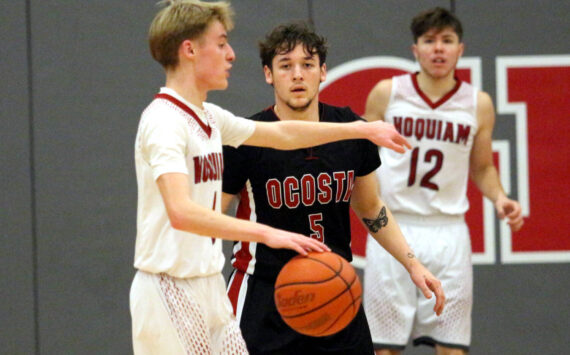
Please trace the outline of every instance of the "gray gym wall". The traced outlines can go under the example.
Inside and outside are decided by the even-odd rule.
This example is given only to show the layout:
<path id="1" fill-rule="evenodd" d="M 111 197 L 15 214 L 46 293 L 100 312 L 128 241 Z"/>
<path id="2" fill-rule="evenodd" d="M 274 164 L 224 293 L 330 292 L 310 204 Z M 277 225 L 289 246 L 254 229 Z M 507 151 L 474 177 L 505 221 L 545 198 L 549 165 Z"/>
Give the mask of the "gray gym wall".
<path id="1" fill-rule="evenodd" d="M 133 142 L 140 113 L 163 83 L 163 70 L 149 56 L 146 40 L 147 28 L 156 10 L 154 1 L 2 0 L 0 6 L 1 55 L 0 110 L 1 183 L 0 208 L 1 257 L 0 354 L 127 354 L 132 352 L 128 298 L 134 270 L 132 266 L 135 234 L 136 188 L 133 159 Z M 414 13 L 435 5 L 449 7 L 450 1 L 388 0 L 384 1 L 344 0 L 287 1 L 235 0 L 236 28 L 229 39 L 237 54 L 228 91 L 212 93 L 208 99 L 241 115 L 248 115 L 272 104 L 272 91 L 264 82 L 255 44 L 270 28 L 284 21 L 308 18 L 311 13 L 317 30 L 330 40 L 329 69 L 352 59 L 376 55 L 389 55 L 410 59 L 408 24 Z M 475 297 L 472 354 L 560 354 L 568 352 L 570 268 L 569 263 L 503 264 L 498 260 L 495 264 L 475 267 Z M 456 1 L 455 8 L 465 26 L 466 56 L 482 57 L 483 87 L 495 98 L 495 59 L 497 55 L 568 54 L 570 3 L 565 1 L 521 0 Z M 566 227 L 568 204 L 560 206 L 561 226 Z M 409 355 L 432 353 L 422 348 L 408 350 Z M 561 193 L 568 193 L 565 185 L 564 176 L 559 179 Z M 559 231 L 568 235 L 567 227 Z"/>

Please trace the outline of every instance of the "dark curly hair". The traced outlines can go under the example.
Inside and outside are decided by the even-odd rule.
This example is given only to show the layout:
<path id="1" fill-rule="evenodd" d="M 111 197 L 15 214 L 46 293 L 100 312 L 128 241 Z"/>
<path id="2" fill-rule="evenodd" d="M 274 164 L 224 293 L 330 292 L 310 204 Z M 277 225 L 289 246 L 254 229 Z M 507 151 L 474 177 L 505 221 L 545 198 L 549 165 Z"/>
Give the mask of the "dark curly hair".
<path id="1" fill-rule="evenodd" d="M 318 54 L 320 67 L 326 62 L 327 46 L 325 38 L 316 34 L 305 22 L 294 22 L 286 24 L 280 25 L 267 34 L 264 40 L 259 42 L 259 50 L 262 66 L 266 65 L 272 70 L 272 60 L 277 55 L 287 53 L 293 50 L 298 44 L 302 44 L 307 52 L 312 55 Z"/>

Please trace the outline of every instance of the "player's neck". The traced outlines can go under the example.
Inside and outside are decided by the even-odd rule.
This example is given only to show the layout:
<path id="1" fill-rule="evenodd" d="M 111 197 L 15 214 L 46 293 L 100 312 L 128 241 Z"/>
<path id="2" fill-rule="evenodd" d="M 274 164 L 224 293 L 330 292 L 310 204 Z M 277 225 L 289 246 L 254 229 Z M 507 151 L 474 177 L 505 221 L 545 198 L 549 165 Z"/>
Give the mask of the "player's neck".
<path id="1" fill-rule="evenodd" d="M 274 112 L 280 120 L 295 120 L 319 122 L 319 108 L 318 101 L 313 101 L 310 106 L 305 109 L 301 111 L 293 109 L 284 103 L 276 103 L 273 108 Z"/>
<path id="2" fill-rule="evenodd" d="M 186 100 L 199 108 L 203 108 L 203 103 L 207 97 L 207 92 L 199 89 L 199 87 L 194 79 L 193 73 L 186 73 L 180 67 L 175 70 L 167 71 L 166 76 L 166 81 L 165 86 L 175 91 Z"/>
<path id="3" fill-rule="evenodd" d="M 423 93 L 429 97 L 432 101 L 436 101 L 443 97 L 455 87 L 456 82 L 453 70 L 447 75 L 443 77 L 439 77 L 437 78 L 432 76 L 421 70 L 416 79 L 419 87 Z"/>

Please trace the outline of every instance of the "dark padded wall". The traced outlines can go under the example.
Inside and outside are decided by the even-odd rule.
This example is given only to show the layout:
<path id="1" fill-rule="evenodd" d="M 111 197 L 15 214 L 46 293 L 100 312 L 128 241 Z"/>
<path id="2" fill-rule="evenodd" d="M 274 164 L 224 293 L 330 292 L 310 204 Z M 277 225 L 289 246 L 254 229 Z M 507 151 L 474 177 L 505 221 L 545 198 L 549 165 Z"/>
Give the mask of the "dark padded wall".
<path id="1" fill-rule="evenodd" d="M 132 266 L 135 235 L 136 187 L 132 146 L 140 113 L 163 82 L 162 68 L 149 57 L 145 35 L 156 9 L 153 1 L 72 1 L 18 0 L 0 2 L 0 33 L 3 39 L 0 67 L 2 73 L 0 139 L 3 184 L 0 205 L 2 273 L 0 343 L 1 353 L 82 354 L 123 354 L 131 352 L 128 301 L 129 288 L 134 271 Z M 391 55 L 410 59 L 408 25 L 411 16 L 420 10 L 434 5 L 449 6 L 449 1 L 295 0 L 291 1 L 235 0 L 236 28 L 229 37 L 237 55 L 228 91 L 212 93 L 208 99 L 244 116 L 272 104 L 272 91 L 264 82 L 255 44 L 271 27 L 284 21 L 307 18 L 311 7 L 316 29 L 330 40 L 328 68 L 356 58 L 372 55 Z M 568 348 L 570 264 L 495 265 L 475 267 L 475 298 L 472 354 L 563 354 Z M 496 55 L 511 55 L 568 53 L 568 3 L 560 1 L 456 1 L 456 11 L 465 25 L 466 56 L 482 57 L 484 89 L 495 97 L 494 62 Z M 426 354 L 426 349 L 410 349 L 409 354 Z M 37 264 L 37 281 L 34 285 L 34 260 Z M 35 332 L 36 316 L 39 333 Z"/>
<path id="2" fill-rule="evenodd" d="M 146 31 L 154 11 L 152 4 L 129 1 L 31 1 L 31 15 L 34 119 L 36 170 L 39 320 L 40 353 L 51 354 L 70 352 L 99 354 L 130 352 L 130 320 L 128 312 L 128 293 L 133 272 L 132 263 L 135 229 L 136 189 L 132 149 L 139 113 L 154 93 L 159 71 L 146 52 Z"/>
<path id="3" fill-rule="evenodd" d="M 0 65 L 2 76 L 0 83 L 0 174 L 2 185 L 0 197 L 0 233 L 1 237 L 0 258 L 2 267 L 0 289 L 0 350 L 6 353 L 34 353 L 35 340 L 33 269 L 33 254 L 30 159 L 30 137 L 29 133 L 30 117 L 29 107 L 30 101 L 28 81 L 28 60 L 26 28 L 26 2 L 22 0 L 17 1 L 4 1 L 0 3 L 0 37 L 4 42 L 0 49 Z"/>

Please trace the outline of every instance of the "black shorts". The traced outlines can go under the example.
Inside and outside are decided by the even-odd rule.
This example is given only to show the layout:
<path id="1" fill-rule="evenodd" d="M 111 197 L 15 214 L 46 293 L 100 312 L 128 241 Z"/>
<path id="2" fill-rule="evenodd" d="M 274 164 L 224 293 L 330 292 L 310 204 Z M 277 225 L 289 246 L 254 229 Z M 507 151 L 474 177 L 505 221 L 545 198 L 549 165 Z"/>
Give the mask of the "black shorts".
<path id="1" fill-rule="evenodd" d="M 274 283 L 250 275 L 248 280 L 246 297 L 241 315 L 240 327 L 250 354 L 255 355 L 282 355 L 320 354 L 357 355 L 374 354 L 372 341 L 366 317 L 362 305 L 353 321 L 347 327 L 338 333 L 323 337 L 312 337 L 295 332 L 281 319 L 274 302 Z"/>

